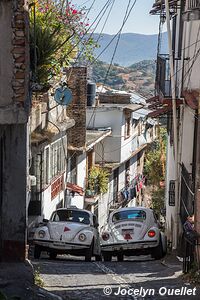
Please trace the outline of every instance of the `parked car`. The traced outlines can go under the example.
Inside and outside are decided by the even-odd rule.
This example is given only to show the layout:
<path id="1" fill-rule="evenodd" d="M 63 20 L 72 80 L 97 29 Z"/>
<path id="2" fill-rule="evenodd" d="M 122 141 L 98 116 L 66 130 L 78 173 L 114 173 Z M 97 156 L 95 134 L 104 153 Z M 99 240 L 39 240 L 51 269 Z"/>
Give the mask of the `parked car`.
<path id="1" fill-rule="evenodd" d="M 121 208 L 111 213 L 108 220 L 108 224 L 102 229 L 100 234 L 100 238 L 102 253 L 103 257 L 105 261 L 111 261 L 112 256 L 117 256 L 118 261 L 123 261 L 124 255 L 128 256 L 137 255 L 142 255 L 151 254 L 152 258 L 158 259 L 162 258 L 166 252 L 166 238 L 163 232 L 160 231 L 158 222 L 154 213 L 152 209 L 147 208 L 143 207 L 129 207 L 127 208 Z"/>
<path id="2" fill-rule="evenodd" d="M 98 230 L 98 225 L 96 216 L 89 211 L 75 208 L 61 208 L 63 209 L 58 209 L 54 212 L 49 220 L 43 220 L 43 223 L 36 230 L 34 235 L 33 242 L 35 244 L 34 253 L 35 258 L 39 259 L 42 251 L 46 251 L 49 255 L 51 259 L 55 259 L 58 254 L 68 254 L 85 256 L 85 261 L 91 261 L 92 256 L 95 256 L 96 260 L 101 260 L 101 252 L 99 235 Z"/>

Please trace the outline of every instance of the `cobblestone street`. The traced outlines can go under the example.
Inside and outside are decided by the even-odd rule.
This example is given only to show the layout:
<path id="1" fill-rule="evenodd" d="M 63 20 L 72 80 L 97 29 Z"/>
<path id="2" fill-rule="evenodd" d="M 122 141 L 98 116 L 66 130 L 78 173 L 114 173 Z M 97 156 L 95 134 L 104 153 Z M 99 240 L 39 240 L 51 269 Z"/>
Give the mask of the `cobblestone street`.
<path id="1" fill-rule="evenodd" d="M 146 256 L 128 258 L 123 262 L 118 262 L 114 260 L 111 262 L 94 262 L 86 263 L 83 258 L 70 256 L 60 256 L 54 261 L 49 260 L 45 255 L 39 260 L 33 260 L 34 269 L 38 269 L 44 282 L 45 286 L 44 288 L 60 296 L 64 299 L 78 300 L 87 299 L 85 300 L 100 299 L 157 299 L 178 299 L 182 300 L 189 299 L 199 299 L 199 290 L 197 287 L 196 296 L 183 295 L 159 295 L 159 289 L 163 287 L 160 292 L 165 294 L 165 287 L 170 292 L 174 289 L 182 289 L 184 291 L 195 288 L 188 283 L 183 283 L 180 277 L 182 273 L 181 270 L 181 264 L 177 261 L 172 261 L 168 262 L 167 260 L 155 261 Z M 136 296 L 133 294 L 128 296 L 127 291 L 132 291 L 137 289 L 149 291 L 149 289 L 153 289 L 152 293 L 148 292 L 145 297 L 142 293 Z M 119 287 L 121 288 L 121 294 L 117 295 Z"/>

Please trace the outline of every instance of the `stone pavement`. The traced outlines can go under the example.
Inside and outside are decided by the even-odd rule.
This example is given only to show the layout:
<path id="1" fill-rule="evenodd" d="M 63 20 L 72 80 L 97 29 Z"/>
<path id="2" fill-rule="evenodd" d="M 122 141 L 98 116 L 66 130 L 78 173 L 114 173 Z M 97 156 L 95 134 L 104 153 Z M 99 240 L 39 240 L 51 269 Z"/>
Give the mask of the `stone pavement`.
<path id="1" fill-rule="evenodd" d="M 84 262 L 84 258 L 64 255 L 59 257 L 54 261 L 50 260 L 45 255 L 39 260 L 34 260 L 33 264 L 36 269 L 39 268 L 47 290 L 56 294 L 67 300 L 96 300 L 107 299 L 111 300 L 118 299 L 132 299 L 139 300 L 143 299 L 160 300 L 189 300 L 187 299 L 195 300 L 200 299 L 199 289 L 197 287 L 197 296 L 188 296 L 187 294 L 177 295 L 159 295 L 160 288 L 164 288 L 161 291 L 173 294 L 173 290 L 182 288 L 182 293 L 196 287 L 182 281 L 181 263 L 175 257 L 167 256 L 164 260 L 156 261 L 147 256 L 135 257 L 127 257 L 124 262 L 118 262 L 114 258 L 112 262 Z M 144 298 L 141 294 L 136 296 L 125 294 L 128 291 L 132 291 L 135 289 L 143 289 L 150 292 Z M 122 294 L 116 295 L 120 287 Z M 152 288 L 153 292 L 150 291 Z"/>
<path id="2" fill-rule="evenodd" d="M 34 274 L 33 276 L 34 271 L 32 266 L 30 262 L 26 260 L 26 263 L 0 263 L 0 299 L 4 298 L 1 294 L 11 299 L 11 297 L 15 297 L 19 300 L 59 300 L 62 299 L 58 296 L 50 293 L 44 289 L 40 288 L 34 284 Z"/>

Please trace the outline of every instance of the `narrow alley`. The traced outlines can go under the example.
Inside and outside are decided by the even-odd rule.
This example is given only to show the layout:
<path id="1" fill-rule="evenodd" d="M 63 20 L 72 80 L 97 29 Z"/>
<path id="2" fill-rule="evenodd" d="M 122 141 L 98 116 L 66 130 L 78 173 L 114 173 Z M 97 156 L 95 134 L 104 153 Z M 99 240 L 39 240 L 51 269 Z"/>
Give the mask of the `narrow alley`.
<path id="1" fill-rule="evenodd" d="M 115 258 L 112 262 L 99 262 L 93 261 L 86 264 L 83 257 L 64 256 L 60 256 L 54 261 L 49 260 L 44 254 L 41 259 L 33 261 L 34 268 L 40 272 L 40 275 L 44 282 L 44 288 L 55 294 L 60 296 L 64 299 L 77 300 L 88 299 L 86 300 L 116 299 L 157 299 L 175 299 L 186 300 L 189 296 L 191 299 L 199 299 L 199 290 L 194 289 L 195 286 L 183 282 L 180 277 L 181 273 L 181 264 L 177 261 L 167 258 L 165 260 L 155 261 L 148 256 L 133 257 L 129 257 L 123 262 L 116 262 Z M 182 295 L 170 295 L 171 292 L 182 289 Z M 197 296 L 190 296 L 185 293 L 190 290 Z"/>

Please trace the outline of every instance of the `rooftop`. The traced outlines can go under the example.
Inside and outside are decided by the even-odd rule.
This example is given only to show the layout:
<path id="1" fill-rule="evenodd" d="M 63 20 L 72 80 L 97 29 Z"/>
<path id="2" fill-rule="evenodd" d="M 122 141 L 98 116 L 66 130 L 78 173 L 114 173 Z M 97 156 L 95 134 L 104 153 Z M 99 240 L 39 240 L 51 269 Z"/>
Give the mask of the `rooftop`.
<path id="1" fill-rule="evenodd" d="M 110 135 L 111 135 L 111 128 L 98 128 L 94 129 L 87 129 L 86 132 L 86 148 L 87 150 L 91 149 L 94 145 L 98 143 L 106 137 Z"/>

